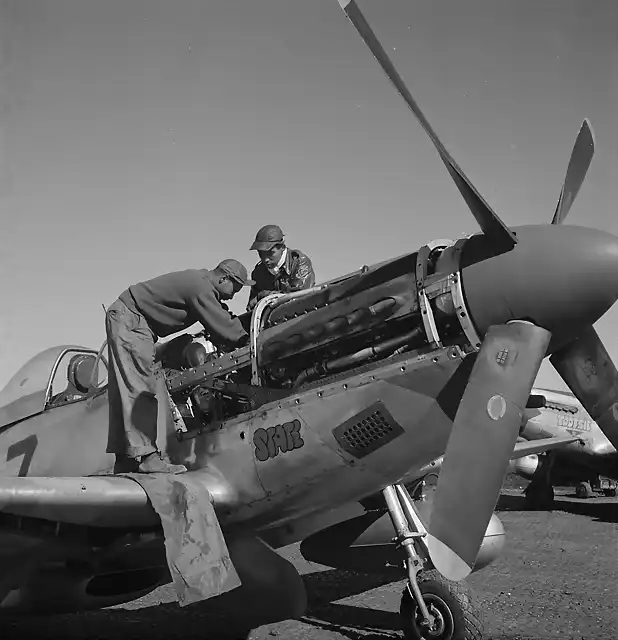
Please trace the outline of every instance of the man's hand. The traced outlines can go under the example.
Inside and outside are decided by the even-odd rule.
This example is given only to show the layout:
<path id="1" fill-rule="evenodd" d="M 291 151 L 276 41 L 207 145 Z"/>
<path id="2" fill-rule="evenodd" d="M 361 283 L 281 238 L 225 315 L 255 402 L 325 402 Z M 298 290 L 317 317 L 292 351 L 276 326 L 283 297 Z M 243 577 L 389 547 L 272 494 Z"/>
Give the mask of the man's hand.
<path id="1" fill-rule="evenodd" d="M 244 346 L 249 343 L 249 335 L 247 334 L 241 338 L 238 342 L 234 343 L 222 343 L 219 345 L 217 345 L 219 349 L 222 353 L 228 353 Z"/>
<path id="2" fill-rule="evenodd" d="M 273 293 L 273 291 L 266 290 L 264 291 L 259 292 L 257 296 L 251 300 L 249 302 L 247 306 L 247 311 L 252 311 L 253 309 L 256 305 L 258 301 Z"/>

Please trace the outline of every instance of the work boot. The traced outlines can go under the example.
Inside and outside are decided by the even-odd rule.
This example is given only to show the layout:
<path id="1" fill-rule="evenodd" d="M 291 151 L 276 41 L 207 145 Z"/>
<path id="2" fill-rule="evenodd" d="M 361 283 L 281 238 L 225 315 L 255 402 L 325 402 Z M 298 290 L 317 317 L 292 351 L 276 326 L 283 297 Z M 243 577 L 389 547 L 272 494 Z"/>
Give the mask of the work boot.
<path id="1" fill-rule="evenodd" d="M 136 458 L 132 458 L 128 456 L 120 455 L 116 455 L 115 463 L 113 473 L 118 474 L 133 473 L 137 471 L 138 466 L 139 462 Z"/>
<path id="2" fill-rule="evenodd" d="M 154 452 L 142 457 L 141 461 L 136 471 L 138 473 L 160 473 L 177 474 L 186 472 L 187 468 L 183 465 L 173 464 L 163 459 L 159 451 Z"/>

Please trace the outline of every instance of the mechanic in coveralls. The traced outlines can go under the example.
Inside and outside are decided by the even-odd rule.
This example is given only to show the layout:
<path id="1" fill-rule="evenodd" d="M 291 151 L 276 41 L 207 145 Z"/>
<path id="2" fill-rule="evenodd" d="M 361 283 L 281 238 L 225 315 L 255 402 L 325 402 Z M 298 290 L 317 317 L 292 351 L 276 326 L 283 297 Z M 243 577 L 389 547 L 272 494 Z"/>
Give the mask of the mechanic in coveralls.
<path id="1" fill-rule="evenodd" d="M 285 293 L 311 288 L 315 283 L 315 275 L 310 258 L 298 249 L 289 249 L 284 242 L 284 235 L 280 227 L 276 225 L 266 225 L 258 231 L 250 250 L 257 250 L 261 261 L 256 264 L 251 276 L 255 283 L 251 289 L 247 311 L 251 311 L 260 299 L 273 292 L 280 292 Z"/>
<path id="2" fill-rule="evenodd" d="M 228 311 L 222 300 L 229 300 L 245 286 L 254 285 L 247 277 L 247 269 L 235 259 L 225 259 L 214 270 L 192 269 L 170 273 L 130 286 L 106 311 L 106 328 L 109 362 L 109 430 L 107 452 L 116 454 L 115 473 L 181 473 L 187 470 L 185 466 L 172 464 L 162 456 L 156 445 L 158 404 L 156 394 L 155 343 L 158 337 L 164 337 L 188 328 L 196 322 L 202 323 L 215 344 L 231 348 L 239 347 L 248 341 L 248 335 L 237 318 Z"/>

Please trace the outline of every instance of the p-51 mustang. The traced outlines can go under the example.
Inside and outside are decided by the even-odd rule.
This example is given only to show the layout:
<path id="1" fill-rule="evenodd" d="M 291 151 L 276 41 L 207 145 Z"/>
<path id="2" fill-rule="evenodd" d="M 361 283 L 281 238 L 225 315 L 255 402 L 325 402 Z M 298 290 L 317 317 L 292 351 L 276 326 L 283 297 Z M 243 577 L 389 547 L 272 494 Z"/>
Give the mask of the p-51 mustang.
<path id="1" fill-rule="evenodd" d="M 551 508 L 554 500 L 553 485 L 576 482 L 576 496 L 584 498 L 593 496 L 593 487 L 601 490 L 608 496 L 615 496 L 618 476 L 618 453 L 607 437 L 575 397 L 570 393 L 537 388 L 533 388 L 530 403 L 525 412 L 525 423 L 520 432 L 520 436 L 531 442 L 552 437 L 577 437 L 576 441 L 542 455 L 534 454 L 524 456 L 511 461 L 511 470 L 531 481 L 526 490 L 527 502 L 534 508 Z"/>
<path id="2" fill-rule="evenodd" d="M 0 481 L 0 611 L 34 613 L 98 608 L 134 599 L 173 579 L 181 605 L 216 597 L 233 601 L 246 628 L 303 614 L 307 603 L 303 583 L 295 568 L 272 549 L 301 539 L 306 556 L 348 565 L 362 570 L 398 563 L 409 579 L 401 603 L 405 637 L 478 638 L 478 628 L 461 602 L 462 580 L 494 559 L 503 534 L 493 512 L 516 442 L 524 411 L 543 357 L 548 356 L 610 439 L 617 442 L 618 426 L 612 410 L 618 377 L 592 326 L 618 299 L 618 238 L 602 231 L 562 225 L 587 171 L 595 143 L 586 121 L 576 142 L 552 224 L 508 228 L 477 192 L 443 146 L 407 90 L 354 1 L 339 0 L 344 11 L 433 142 L 482 231 L 454 242 L 437 240 L 409 253 L 301 292 L 267 296 L 245 320 L 250 330 L 250 345 L 184 369 L 163 352 L 160 398 L 160 446 L 174 462 L 183 462 L 190 471 L 179 476 L 111 475 L 113 457 L 105 452 L 108 407 L 103 376 L 104 354 L 77 347 L 60 347 L 40 353 L 13 377 L 0 396 L 0 443 L 3 465 Z M 439 456 L 445 456 L 432 501 L 417 500 L 405 487 Z M 67 388 L 56 387 L 57 376 L 67 370 Z M 558 443 L 534 443 L 539 452 Z M 394 528 L 398 545 L 390 544 Z"/>

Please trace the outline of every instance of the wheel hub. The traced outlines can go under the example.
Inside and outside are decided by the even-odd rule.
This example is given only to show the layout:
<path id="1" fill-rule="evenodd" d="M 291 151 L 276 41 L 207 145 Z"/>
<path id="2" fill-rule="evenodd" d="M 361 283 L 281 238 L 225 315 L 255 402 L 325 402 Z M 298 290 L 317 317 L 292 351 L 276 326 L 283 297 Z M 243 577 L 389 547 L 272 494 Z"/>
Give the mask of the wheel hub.
<path id="1" fill-rule="evenodd" d="M 427 593 L 422 595 L 425 602 L 431 619 L 429 627 L 423 625 L 423 617 L 417 606 L 416 624 L 418 629 L 426 640 L 438 639 L 443 640 L 449 640 L 453 637 L 454 629 L 454 620 L 451 612 L 446 602 L 436 595 Z"/>

